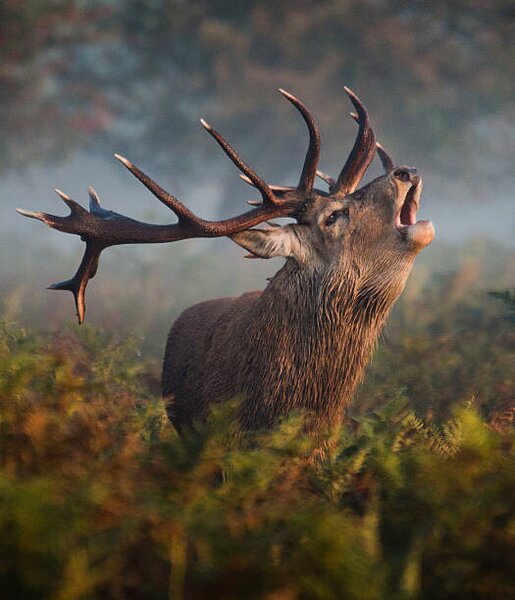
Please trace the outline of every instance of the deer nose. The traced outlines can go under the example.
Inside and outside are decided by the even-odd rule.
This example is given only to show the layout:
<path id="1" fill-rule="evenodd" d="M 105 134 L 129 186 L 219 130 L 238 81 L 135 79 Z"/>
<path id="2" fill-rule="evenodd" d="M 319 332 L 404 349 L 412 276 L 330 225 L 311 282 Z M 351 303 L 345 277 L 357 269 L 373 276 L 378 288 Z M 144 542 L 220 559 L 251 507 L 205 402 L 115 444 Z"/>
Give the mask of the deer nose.
<path id="1" fill-rule="evenodd" d="M 420 176 L 418 174 L 417 169 L 409 167 L 400 167 L 393 172 L 394 176 L 398 179 L 403 182 L 410 182 L 414 184 L 420 180 Z"/>

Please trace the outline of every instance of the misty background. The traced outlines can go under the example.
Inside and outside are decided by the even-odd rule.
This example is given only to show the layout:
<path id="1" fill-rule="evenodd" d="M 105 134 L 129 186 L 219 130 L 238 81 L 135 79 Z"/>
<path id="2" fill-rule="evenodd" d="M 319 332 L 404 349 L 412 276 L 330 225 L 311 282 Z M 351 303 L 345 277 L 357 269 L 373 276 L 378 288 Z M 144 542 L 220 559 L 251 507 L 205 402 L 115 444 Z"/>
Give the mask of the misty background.
<path id="1" fill-rule="evenodd" d="M 413 290 L 435 270 L 457 269 L 462 257 L 481 262 L 469 282 L 482 291 L 509 288 L 513 281 L 515 158 L 515 6 L 508 0 L 454 0 L 449 2 L 361 0 L 278 0 L 274 2 L 231 0 L 101 0 L 3 1 L 0 6 L 0 267 L 3 313 L 23 322 L 58 327 L 75 319 L 71 295 L 44 291 L 47 284 L 72 276 L 80 260 L 84 246 L 76 237 L 55 232 L 14 212 L 16 206 L 66 215 L 67 209 L 52 191 L 57 187 L 87 206 L 87 186 L 94 185 L 104 206 L 132 217 L 158 223 L 172 222 L 174 217 L 113 158 L 114 151 L 126 156 L 203 218 L 221 218 L 244 211 L 254 192 L 238 179 L 237 170 L 198 123 L 201 116 L 214 125 L 267 182 L 286 185 L 297 182 L 307 143 L 307 131 L 299 115 L 276 91 L 279 86 L 298 96 L 316 115 L 322 134 L 321 170 L 337 176 L 357 134 L 343 85 L 353 88 L 367 106 L 377 137 L 399 164 L 416 165 L 425 179 L 420 218 L 433 219 L 438 237 L 416 262 Z M 162 348 L 164 324 L 150 315 L 157 305 L 169 320 L 184 306 L 214 295 L 262 287 L 281 261 L 243 261 L 243 252 L 227 240 L 194 240 L 161 246 L 117 247 L 103 253 L 97 278 L 89 285 L 87 322 L 115 328 L 122 323 L 158 336 Z M 365 180 L 380 173 L 376 159 Z"/>

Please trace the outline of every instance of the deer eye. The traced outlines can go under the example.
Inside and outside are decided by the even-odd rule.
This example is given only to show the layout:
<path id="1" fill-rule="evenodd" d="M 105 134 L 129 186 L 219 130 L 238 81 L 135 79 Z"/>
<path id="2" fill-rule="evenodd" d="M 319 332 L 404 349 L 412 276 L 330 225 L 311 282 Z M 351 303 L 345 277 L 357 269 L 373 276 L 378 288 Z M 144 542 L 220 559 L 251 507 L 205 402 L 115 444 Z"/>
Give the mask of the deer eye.
<path id="1" fill-rule="evenodd" d="M 347 218 L 349 215 L 349 208 L 345 208 L 340 210 L 335 211 L 328 216 L 325 221 L 325 225 L 327 226 L 331 226 L 336 222 L 338 218 L 343 217 Z"/>

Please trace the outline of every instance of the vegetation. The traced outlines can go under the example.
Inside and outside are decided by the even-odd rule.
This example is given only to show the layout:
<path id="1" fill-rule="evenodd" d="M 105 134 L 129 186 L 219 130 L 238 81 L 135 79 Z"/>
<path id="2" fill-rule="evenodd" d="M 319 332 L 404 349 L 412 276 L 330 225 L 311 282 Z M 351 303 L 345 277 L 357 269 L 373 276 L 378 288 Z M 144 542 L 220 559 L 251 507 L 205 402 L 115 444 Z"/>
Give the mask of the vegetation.
<path id="1" fill-rule="evenodd" d="M 274 431 L 241 436 L 232 427 L 233 405 L 218 411 L 196 436 L 181 442 L 167 423 L 159 400 L 148 394 L 147 372 L 129 339 L 119 343 L 90 329 L 56 340 L 3 325 L 0 341 L 0 392 L 3 405 L 0 430 L 1 467 L 0 476 L 1 587 L 7 598 L 182 598 L 267 598 L 509 598 L 513 595 L 511 558 L 514 548 L 513 493 L 515 481 L 513 434 L 508 422 L 486 423 L 471 403 L 455 405 L 452 417 L 443 423 L 417 418 L 402 394 L 366 417 L 355 417 L 322 465 L 309 465 L 300 457 L 309 450 L 297 415 L 285 421 Z"/>
<path id="2" fill-rule="evenodd" d="M 514 595 L 512 555 L 515 549 L 513 387 L 510 357 L 513 347 L 511 293 L 490 297 L 483 288 L 504 290 L 509 279 L 509 255 L 499 247 L 471 242 L 462 248 L 441 249 L 449 263 L 436 251 L 420 259 L 357 398 L 347 426 L 322 464 L 307 464 L 302 457 L 309 453 L 309 441 L 303 437 L 299 414 L 279 424 L 274 431 L 241 436 L 232 425 L 237 402 L 217 411 L 196 435 L 181 442 L 167 422 L 159 395 L 159 363 L 165 327 L 171 315 L 196 298 L 250 287 L 248 273 L 227 269 L 227 256 L 192 256 L 177 263 L 163 250 L 163 263 L 138 280 L 133 275 L 145 275 L 145 262 L 133 263 L 128 272 L 116 274 L 107 260 L 89 311 L 95 326 L 62 325 L 72 322 L 71 298 L 42 294 L 25 299 L 23 282 L 14 283 L 9 270 L 15 262 L 6 261 L 2 275 L 3 323 L 0 335 L 0 584 L 5 597 L 66 599 L 93 598 L 343 598 L 370 599 L 510 598 Z M 66 271 L 65 259 L 56 255 L 50 269 Z M 193 268 L 197 274 L 190 286 L 176 287 Z M 32 269 L 49 273 L 36 259 Z M 172 280 L 162 279 L 167 264 Z"/>

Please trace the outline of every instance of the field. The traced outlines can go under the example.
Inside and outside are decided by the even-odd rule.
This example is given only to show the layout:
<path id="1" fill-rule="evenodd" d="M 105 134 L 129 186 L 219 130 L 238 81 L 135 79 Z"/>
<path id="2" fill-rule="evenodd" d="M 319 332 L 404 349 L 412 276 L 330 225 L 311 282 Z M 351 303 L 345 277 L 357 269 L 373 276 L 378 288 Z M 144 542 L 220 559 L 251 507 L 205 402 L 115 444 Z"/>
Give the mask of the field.
<path id="1" fill-rule="evenodd" d="M 201 299 L 251 289 L 279 264 L 244 262 L 239 251 L 218 250 L 204 254 L 166 249 L 133 260 L 130 253 L 109 253 L 89 291 L 87 326 L 75 326 L 70 295 L 45 292 L 40 286 L 72 271 L 74 258 L 45 247 L 29 264 L 19 265 L 14 257 L 2 256 L 2 324 L 0 332 L 0 395 L 3 401 L 0 428 L 0 580 L 3 597 L 68 599 L 91 598 L 341 598 L 360 599 L 511 598 L 515 593 L 512 558 L 515 550 L 513 432 L 513 296 L 505 292 L 513 278 L 510 250 L 482 238 L 457 246 L 438 244 L 420 256 L 406 290 L 395 308 L 334 452 L 319 465 L 307 465 L 300 457 L 310 449 L 297 414 L 278 424 L 274 431 L 242 435 L 233 426 L 238 399 L 217 411 L 196 436 L 181 442 L 166 420 L 159 395 L 159 369 L 167 326 L 183 307 Z"/>

